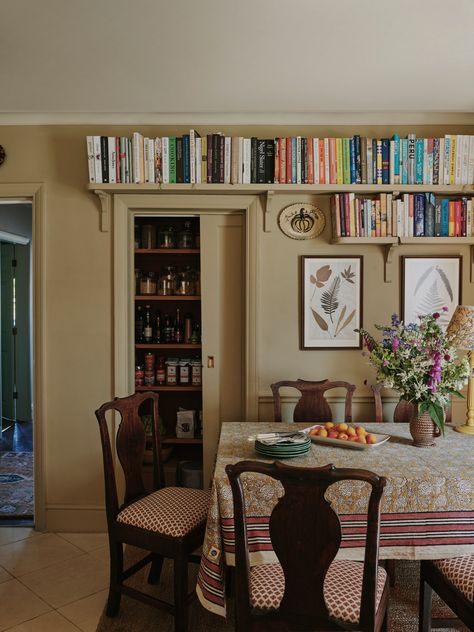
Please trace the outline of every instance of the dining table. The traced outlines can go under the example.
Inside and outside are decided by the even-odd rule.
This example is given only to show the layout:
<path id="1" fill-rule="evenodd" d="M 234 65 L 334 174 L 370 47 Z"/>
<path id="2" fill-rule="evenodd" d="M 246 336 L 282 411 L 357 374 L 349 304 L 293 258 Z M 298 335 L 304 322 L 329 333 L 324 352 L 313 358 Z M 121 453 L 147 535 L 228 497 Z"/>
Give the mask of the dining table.
<path id="1" fill-rule="evenodd" d="M 387 478 L 387 483 L 382 497 L 379 554 L 379 559 L 434 559 L 474 554 L 474 442 L 469 436 L 455 432 L 453 427 L 447 425 L 444 436 L 436 438 L 436 446 L 428 448 L 415 447 L 409 432 L 409 425 L 401 423 L 363 423 L 368 432 L 387 434 L 391 438 L 380 445 L 366 445 L 363 450 L 350 448 L 341 440 L 341 447 L 314 442 L 306 454 L 285 460 L 285 464 L 303 467 L 318 467 L 331 464 L 337 467 L 366 469 Z M 226 592 L 225 585 L 227 570 L 235 564 L 233 500 L 229 481 L 225 471 L 226 465 L 245 460 L 273 461 L 255 452 L 256 434 L 293 431 L 307 428 L 309 424 L 253 422 L 227 422 L 222 424 L 213 480 L 206 530 L 196 589 L 199 600 L 206 609 L 223 616 L 226 612 Z M 270 514 L 284 491 L 281 483 L 267 476 L 246 475 L 244 483 L 250 565 L 274 563 L 278 561 L 272 547 L 269 529 Z M 365 548 L 365 526 L 369 488 L 367 484 L 354 481 L 343 481 L 331 486 L 326 494 L 339 516 L 342 529 L 342 538 L 338 558 L 362 560 Z"/>

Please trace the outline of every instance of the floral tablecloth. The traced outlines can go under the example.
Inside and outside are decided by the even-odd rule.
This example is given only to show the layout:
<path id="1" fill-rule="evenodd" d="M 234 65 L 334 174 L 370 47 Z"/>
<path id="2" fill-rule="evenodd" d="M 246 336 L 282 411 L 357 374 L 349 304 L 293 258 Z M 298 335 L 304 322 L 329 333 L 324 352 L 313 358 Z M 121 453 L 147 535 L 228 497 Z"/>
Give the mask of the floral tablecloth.
<path id="1" fill-rule="evenodd" d="M 365 429 L 392 435 L 390 441 L 364 451 L 313 444 L 309 453 L 303 456 L 287 460 L 287 464 L 304 467 L 315 467 L 331 463 L 338 467 L 353 467 L 371 470 L 388 478 L 382 501 L 381 514 L 380 559 L 433 559 L 474 553 L 474 440 L 448 427 L 444 438 L 439 438 L 434 448 L 413 447 L 407 424 L 364 424 Z M 225 465 L 247 459 L 265 460 L 254 451 L 254 443 L 247 437 L 263 432 L 293 430 L 308 424 L 243 423 L 223 423 L 221 432 L 201 564 L 198 577 L 197 594 L 203 606 L 218 614 L 225 615 L 225 566 L 234 564 L 234 527 L 231 489 L 225 471 Z M 253 476 L 245 482 L 248 533 L 251 564 L 274 563 L 276 559 L 270 540 L 268 527 L 270 514 L 282 492 L 281 484 L 268 477 Z M 362 560 L 365 541 L 364 523 L 369 489 L 367 484 L 342 482 L 332 486 L 328 491 L 328 497 L 339 514 L 342 525 L 343 538 L 339 557 Z"/>

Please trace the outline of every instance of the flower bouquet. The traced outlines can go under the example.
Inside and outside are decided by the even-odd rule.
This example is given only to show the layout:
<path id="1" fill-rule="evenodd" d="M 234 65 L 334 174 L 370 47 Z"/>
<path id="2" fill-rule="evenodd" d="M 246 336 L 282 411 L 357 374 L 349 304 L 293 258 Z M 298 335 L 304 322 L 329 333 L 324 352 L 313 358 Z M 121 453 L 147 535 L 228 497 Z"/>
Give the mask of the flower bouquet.
<path id="1" fill-rule="evenodd" d="M 376 329 L 382 332 L 382 339 L 378 341 L 365 329 L 360 330 L 367 350 L 363 352 L 377 371 L 376 380 L 385 387 L 397 390 L 400 394 L 400 398 L 413 403 L 418 407 L 418 416 L 427 412 L 440 431 L 444 435 L 444 410 L 452 394 L 462 397 L 460 390 L 467 381 L 470 371 L 467 358 L 458 358 L 455 349 L 438 323 L 441 314 L 436 313 L 419 316 L 419 323 L 404 324 L 395 313 L 392 317 L 390 325 L 375 325 Z"/>

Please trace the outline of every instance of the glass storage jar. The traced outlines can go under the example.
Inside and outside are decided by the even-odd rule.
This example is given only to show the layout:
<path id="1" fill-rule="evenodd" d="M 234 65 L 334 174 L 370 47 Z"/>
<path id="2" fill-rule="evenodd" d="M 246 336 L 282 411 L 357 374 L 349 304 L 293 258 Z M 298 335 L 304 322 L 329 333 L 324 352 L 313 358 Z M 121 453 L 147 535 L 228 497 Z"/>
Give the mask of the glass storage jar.
<path id="1" fill-rule="evenodd" d="M 168 266 L 162 270 L 160 274 L 157 291 L 158 295 L 165 296 L 169 296 L 175 294 L 176 282 L 176 268 L 172 266 Z"/>
<path id="2" fill-rule="evenodd" d="M 178 236 L 178 248 L 183 249 L 189 249 L 193 247 L 194 241 L 194 236 L 192 230 L 192 223 L 189 221 L 185 221 L 183 230 L 179 231 Z"/>
<path id="3" fill-rule="evenodd" d="M 141 275 L 140 281 L 140 295 L 156 295 L 157 291 L 157 282 L 156 277 L 154 272 L 146 272 Z"/>
<path id="4" fill-rule="evenodd" d="M 158 237 L 158 244 L 159 248 L 169 248 L 171 249 L 176 247 L 176 237 L 175 230 L 173 226 L 168 226 L 168 227 L 160 230 Z"/>
<path id="5" fill-rule="evenodd" d="M 141 231 L 141 249 L 156 249 L 156 227 L 152 224 L 143 224 Z"/>
<path id="6" fill-rule="evenodd" d="M 175 294 L 180 295 L 194 295 L 195 293 L 194 273 L 188 265 L 185 269 L 178 273 L 175 291 Z"/>

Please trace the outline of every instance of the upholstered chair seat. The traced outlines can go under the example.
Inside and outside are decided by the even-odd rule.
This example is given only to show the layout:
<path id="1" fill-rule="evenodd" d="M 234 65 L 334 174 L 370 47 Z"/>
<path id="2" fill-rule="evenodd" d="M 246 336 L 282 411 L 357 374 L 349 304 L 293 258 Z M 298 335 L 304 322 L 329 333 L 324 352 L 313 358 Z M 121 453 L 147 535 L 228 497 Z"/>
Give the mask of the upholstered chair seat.
<path id="1" fill-rule="evenodd" d="M 455 588 L 465 595 L 468 600 L 472 601 L 474 598 L 474 554 L 466 556 L 455 558 L 437 560 L 433 560 L 433 564 Z"/>

